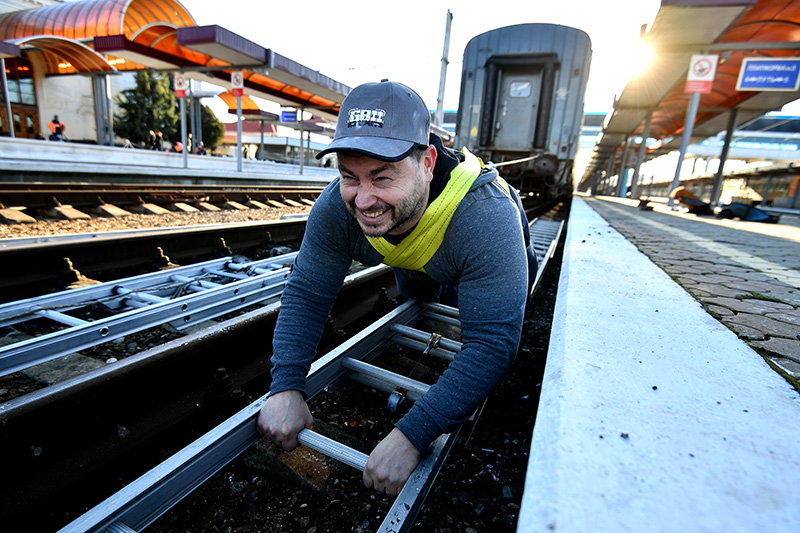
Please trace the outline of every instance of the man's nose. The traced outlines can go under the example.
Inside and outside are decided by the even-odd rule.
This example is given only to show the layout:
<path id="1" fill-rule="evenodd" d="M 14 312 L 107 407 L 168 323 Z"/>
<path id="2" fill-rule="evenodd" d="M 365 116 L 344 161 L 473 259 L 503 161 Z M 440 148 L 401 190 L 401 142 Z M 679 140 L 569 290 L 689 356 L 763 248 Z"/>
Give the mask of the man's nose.
<path id="1" fill-rule="evenodd" d="M 364 184 L 360 184 L 357 190 L 356 196 L 354 200 L 356 207 L 360 209 L 364 209 L 372 206 L 375 202 L 375 190 L 371 183 Z"/>

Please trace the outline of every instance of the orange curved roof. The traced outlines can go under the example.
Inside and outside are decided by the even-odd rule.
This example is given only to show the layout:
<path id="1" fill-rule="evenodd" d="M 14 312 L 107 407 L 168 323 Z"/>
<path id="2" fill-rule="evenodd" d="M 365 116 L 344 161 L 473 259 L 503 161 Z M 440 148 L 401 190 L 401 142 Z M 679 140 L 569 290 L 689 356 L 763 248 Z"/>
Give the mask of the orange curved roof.
<path id="1" fill-rule="evenodd" d="M 755 5 L 719 40 L 719 44 L 730 43 L 753 43 L 755 50 L 758 43 L 787 42 L 800 42 L 800 0 L 761 0 Z M 724 55 L 725 59 L 718 65 L 711 93 L 701 94 L 698 113 L 694 123 L 701 124 L 718 115 L 723 110 L 733 108 L 752 97 L 756 93 L 745 91 L 736 91 L 736 85 L 743 60 L 747 57 L 797 57 L 798 51 L 793 49 L 773 50 L 764 49 L 754 54 L 752 50 L 743 51 L 731 50 Z M 651 137 L 663 139 L 683 133 L 685 115 L 690 93 L 684 92 L 685 83 L 681 82 L 668 93 L 653 112 Z M 644 125 L 640 125 L 633 133 L 641 135 Z"/>
<path id="2" fill-rule="evenodd" d="M 26 10 L 0 14 L 0 40 L 26 45 L 22 49 L 25 54 L 42 54 L 49 75 L 94 71 L 132 70 L 151 68 L 170 70 L 180 68 L 204 72 L 206 78 L 227 83 L 236 63 L 226 56 L 217 56 L 217 50 L 203 48 L 203 43 L 216 45 L 218 39 L 225 39 L 224 46 L 243 47 L 239 52 L 258 50 L 261 56 L 251 56 L 248 65 L 261 65 L 267 62 L 267 50 L 217 26 L 199 27 L 189 12 L 177 0 L 80 0 L 73 2 L 65 2 Z M 270 76 L 243 67 L 245 86 L 261 94 L 277 98 L 286 103 L 314 107 L 325 113 L 337 114 L 340 100 L 350 89 L 277 54 L 271 54 Z M 194 39 L 198 38 L 197 31 L 212 29 L 214 35 L 199 35 L 200 43 L 183 44 L 178 37 L 182 31 Z"/>
<path id="3" fill-rule="evenodd" d="M 594 172 L 604 169 L 609 158 L 617 155 L 627 137 L 643 135 L 647 110 L 652 109 L 650 137 L 661 140 L 660 152 L 676 149 L 681 140 L 687 107 L 691 94 L 684 92 L 690 54 L 705 50 L 720 56 L 711 92 L 701 94 L 691 140 L 706 138 L 725 130 L 730 109 L 739 109 L 739 123 L 780 107 L 785 103 L 800 97 L 800 92 L 764 92 L 736 91 L 736 85 L 743 61 L 747 57 L 775 58 L 800 56 L 797 45 L 800 41 L 800 0 L 737 0 L 729 2 L 713 0 L 663 0 L 659 15 L 669 12 L 675 14 L 677 20 L 663 19 L 667 22 L 658 32 L 659 17 L 647 35 L 656 34 L 652 41 L 657 51 L 661 40 L 666 42 L 653 69 L 629 81 L 611 114 L 606 118 L 602 135 L 584 175 L 585 180 Z M 746 8 L 717 38 L 701 45 L 691 40 L 680 40 L 682 26 L 699 29 L 698 21 L 708 22 L 708 17 L 714 9 L 727 9 L 737 2 Z M 663 71 L 676 72 L 676 77 L 664 78 Z"/>
<path id="4" fill-rule="evenodd" d="M 18 46 L 27 45 L 33 46 L 40 51 L 44 60 L 48 74 L 63 74 L 77 72 L 85 72 L 112 71 L 117 70 L 109 64 L 105 57 L 82 43 L 66 38 L 46 35 L 40 36 L 28 37 L 7 41 Z"/>
<path id="5" fill-rule="evenodd" d="M 82 0 L 74 2 L 67 2 L 21 11 L 0 14 L 0 40 L 9 40 L 38 35 L 51 35 L 80 40 L 86 40 L 98 36 L 123 34 L 130 39 L 141 28 L 154 23 L 167 23 L 175 27 L 192 26 L 197 25 L 189 12 L 176 0 Z"/>

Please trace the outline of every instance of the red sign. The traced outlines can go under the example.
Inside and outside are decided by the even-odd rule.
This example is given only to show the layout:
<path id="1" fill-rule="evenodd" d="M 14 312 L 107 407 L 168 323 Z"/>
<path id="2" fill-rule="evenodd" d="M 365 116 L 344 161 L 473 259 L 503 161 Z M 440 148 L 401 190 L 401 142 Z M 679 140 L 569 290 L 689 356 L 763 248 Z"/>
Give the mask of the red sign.
<path id="1" fill-rule="evenodd" d="M 235 96 L 243 96 L 243 75 L 242 71 L 234 71 L 231 75 L 231 86 L 232 88 L 231 93 Z"/>
<path id="2" fill-rule="evenodd" d="M 711 92 L 717 66 L 718 59 L 718 55 L 703 55 L 697 54 L 692 56 L 689 69 L 686 80 L 685 92 L 690 93 L 709 93 Z"/>
<path id="3" fill-rule="evenodd" d="M 184 74 L 179 73 L 174 75 L 174 81 L 175 91 L 176 97 L 181 98 L 186 98 L 186 90 L 188 86 L 187 80 Z"/>

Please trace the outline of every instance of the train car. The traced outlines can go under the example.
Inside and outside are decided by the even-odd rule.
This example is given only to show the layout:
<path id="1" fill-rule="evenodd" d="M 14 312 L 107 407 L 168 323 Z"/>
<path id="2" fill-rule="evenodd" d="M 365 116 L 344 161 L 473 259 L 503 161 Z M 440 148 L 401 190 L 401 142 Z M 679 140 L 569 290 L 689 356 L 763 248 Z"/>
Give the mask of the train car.
<path id="1" fill-rule="evenodd" d="M 466 147 L 487 162 L 495 164 L 503 177 L 522 192 L 538 196 L 544 201 L 570 194 L 572 190 L 572 171 L 582 125 L 584 100 L 591 58 L 591 42 L 589 36 L 580 29 L 554 24 L 530 23 L 499 28 L 479 35 L 470 40 L 464 51 L 460 97 L 455 140 L 455 147 Z"/>

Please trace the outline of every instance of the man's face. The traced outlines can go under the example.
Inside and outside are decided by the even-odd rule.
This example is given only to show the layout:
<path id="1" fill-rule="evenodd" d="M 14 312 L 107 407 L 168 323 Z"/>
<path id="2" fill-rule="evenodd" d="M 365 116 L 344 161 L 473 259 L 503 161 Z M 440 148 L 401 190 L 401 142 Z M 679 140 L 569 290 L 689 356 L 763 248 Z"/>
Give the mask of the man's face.
<path id="1" fill-rule="evenodd" d="M 344 153 L 338 155 L 340 176 L 340 192 L 348 212 L 355 218 L 366 235 L 378 237 L 388 234 L 397 235 L 409 230 L 417 223 L 425 210 L 436 157 L 435 147 L 429 146 L 418 162 L 415 153 L 399 162 L 390 163 L 359 155 Z"/>

